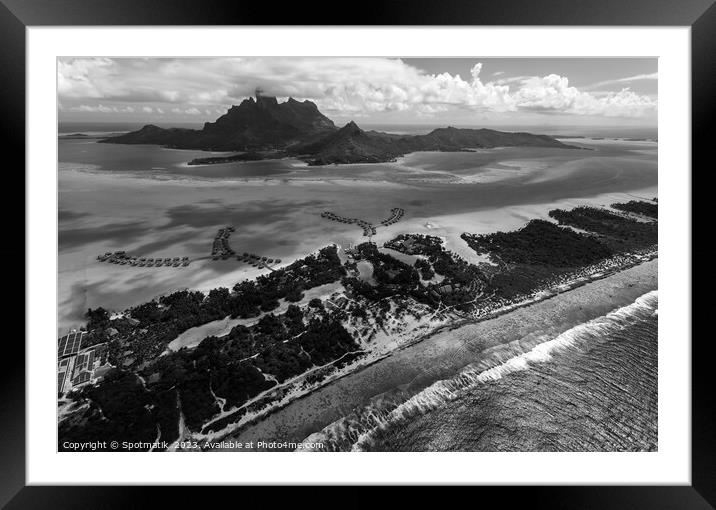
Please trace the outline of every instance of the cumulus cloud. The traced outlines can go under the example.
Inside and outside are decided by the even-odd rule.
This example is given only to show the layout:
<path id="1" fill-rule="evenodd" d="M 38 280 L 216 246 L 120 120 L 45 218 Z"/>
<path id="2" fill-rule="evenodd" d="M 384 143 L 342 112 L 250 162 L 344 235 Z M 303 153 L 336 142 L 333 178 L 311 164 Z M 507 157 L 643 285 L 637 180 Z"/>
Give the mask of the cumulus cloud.
<path id="1" fill-rule="evenodd" d="M 60 100 L 118 102 L 135 104 L 152 103 L 148 108 L 157 110 L 160 104 L 175 115 L 213 115 L 253 94 L 256 87 L 261 87 L 266 94 L 312 100 L 328 114 L 358 117 L 379 112 L 404 112 L 424 116 L 437 115 L 452 109 L 492 112 L 536 112 L 584 115 L 636 117 L 655 112 L 657 105 L 656 100 L 636 93 L 629 89 L 604 94 L 592 93 L 569 85 L 569 77 L 557 75 L 505 77 L 500 71 L 491 73 L 492 81 L 481 78 L 482 63 L 475 63 L 467 77 L 448 73 L 431 74 L 394 58 L 225 58 L 139 59 L 76 58 L 60 60 L 58 67 L 58 91 Z M 611 81 L 624 83 L 638 79 L 652 79 L 650 74 Z"/>
<path id="2" fill-rule="evenodd" d="M 535 77 L 527 79 L 514 95 L 515 100 L 518 108 L 528 110 L 539 110 L 551 112 L 560 112 L 587 115 L 638 117 L 656 109 L 657 105 L 656 100 L 635 93 L 628 88 L 624 88 L 620 91 L 598 96 L 580 90 L 569 85 L 569 81 L 567 77 L 552 74 L 541 78 Z"/>

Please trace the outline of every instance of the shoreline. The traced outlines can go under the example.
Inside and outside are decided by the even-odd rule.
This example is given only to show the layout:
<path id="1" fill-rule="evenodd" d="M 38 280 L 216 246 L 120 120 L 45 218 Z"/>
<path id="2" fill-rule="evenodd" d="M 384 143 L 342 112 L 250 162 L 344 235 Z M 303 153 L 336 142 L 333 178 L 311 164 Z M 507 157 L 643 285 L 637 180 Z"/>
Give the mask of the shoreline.
<path id="1" fill-rule="evenodd" d="M 321 451 L 651 451 L 658 449 L 657 413 L 658 289 L 641 295 L 633 302 L 587 322 L 579 324 L 546 341 L 542 338 L 528 338 L 491 348 L 478 363 L 468 365 L 452 377 L 440 380 L 403 402 L 385 401 L 362 411 L 341 420 L 308 437 L 303 443 L 311 450 L 311 444 L 322 444 Z M 505 428 L 510 429 L 509 438 L 503 435 Z M 603 420 L 591 420 L 595 416 L 604 416 Z"/>
<path id="2" fill-rule="evenodd" d="M 242 419 L 224 429 L 202 436 L 201 441 L 213 442 L 227 440 L 249 441 L 254 440 L 301 441 L 311 433 L 320 430 L 334 420 L 326 422 L 319 417 L 329 415 L 331 407 L 347 409 L 345 401 L 353 402 L 362 398 L 340 390 L 345 386 L 351 386 L 350 381 L 366 379 L 366 372 L 376 371 L 376 364 L 393 365 L 398 360 L 411 358 L 416 355 L 411 351 L 425 351 L 435 344 L 445 343 L 445 338 L 455 334 L 460 337 L 466 330 L 488 328 L 502 322 L 514 322 L 515 317 L 527 316 L 525 323 L 529 324 L 530 310 L 537 308 L 542 311 L 550 309 L 550 303 L 557 300 L 556 307 L 573 299 L 576 293 L 585 294 L 588 302 L 591 288 L 610 288 L 615 286 L 612 282 L 633 279 L 633 275 L 645 273 L 654 280 L 647 290 L 655 290 L 658 261 L 656 254 L 617 268 L 575 277 L 570 281 L 536 293 L 519 302 L 491 311 L 479 317 L 463 317 L 446 323 L 440 324 L 387 352 L 376 352 L 374 356 L 363 359 L 358 363 L 348 365 L 323 381 L 315 388 L 304 390 L 292 395 L 290 391 L 275 403 L 253 415 L 246 413 Z M 286 424 L 281 422 L 283 415 L 304 415 L 299 409 L 314 406 L 314 427 L 317 420 L 324 425 L 302 436 L 300 430 L 311 429 L 311 425 L 303 425 L 305 420 L 285 420 L 289 423 L 299 423 L 287 437 Z M 337 390 L 341 396 L 333 405 L 323 409 L 315 404 L 326 394 L 335 394 Z M 608 300 L 599 304 L 598 309 L 606 313 L 624 301 L 620 299 L 614 302 Z M 635 294 L 631 289 L 637 285 L 633 283 L 621 291 L 620 296 Z M 548 322 L 560 325 L 563 321 L 552 318 Z M 473 361 L 467 359 L 456 370 Z M 584 317 L 587 321 L 599 315 Z M 271 438 L 260 435 L 270 432 Z M 450 365 L 454 365 L 457 359 L 453 359 Z M 567 326 L 575 325 L 571 322 Z"/>

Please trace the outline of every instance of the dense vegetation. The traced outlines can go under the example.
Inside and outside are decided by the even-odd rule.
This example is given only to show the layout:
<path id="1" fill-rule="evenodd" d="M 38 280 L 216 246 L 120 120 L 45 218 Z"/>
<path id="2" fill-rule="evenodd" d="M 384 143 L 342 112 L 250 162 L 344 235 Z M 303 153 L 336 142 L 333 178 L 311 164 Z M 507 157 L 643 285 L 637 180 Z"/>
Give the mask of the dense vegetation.
<path id="1" fill-rule="evenodd" d="M 158 426 L 164 440 L 171 442 L 177 438 L 180 410 L 188 430 L 197 431 L 223 408 L 228 410 L 242 405 L 259 394 L 311 368 L 328 364 L 358 349 L 350 334 L 324 310 L 320 300 L 311 300 L 311 317 L 305 317 L 302 308 L 292 304 L 284 314 L 265 313 L 252 327 L 237 325 L 224 337 L 207 337 L 194 349 L 185 349 L 150 359 L 135 369 L 144 384 L 132 372 L 114 371 L 100 383 L 72 396 L 90 404 L 88 411 L 63 425 L 62 434 L 63 439 L 82 437 L 88 440 L 111 437 L 145 437 L 151 429 L 156 438 Z M 232 294 L 226 289 L 214 289 L 206 296 L 199 292 L 180 291 L 131 309 L 131 318 L 111 321 L 121 337 L 110 344 L 116 357 L 139 356 L 142 341 L 150 338 L 148 332 L 159 329 L 164 334 L 170 330 L 183 328 L 209 317 L 225 317 L 228 310 L 236 311 L 236 299 L 244 299 L 250 303 L 238 311 L 249 310 L 248 316 L 258 315 L 264 302 L 289 295 L 296 285 L 306 288 L 328 282 L 344 273 L 333 246 L 314 256 L 298 261 L 285 269 L 251 282 L 239 283 Z M 92 324 L 106 325 L 103 311 L 91 311 Z M 105 422 L 101 416 L 122 416 L 121 420 Z M 237 412 L 231 415 L 236 421 L 244 412 Z M 131 349 L 131 355 L 122 354 L 122 349 Z M 131 425 L 136 429 L 130 434 L 126 428 Z"/>
<path id="2" fill-rule="evenodd" d="M 144 388 L 135 374 L 116 369 L 107 373 L 103 381 L 94 386 L 86 386 L 76 398 L 80 400 L 88 399 L 89 407 L 61 422 L 59 426 L 59 449 L 64 451 L 63 443 L 67 441 L 107 441 L 104 451 L 113 451 L 109 446 L 110 441 L 153 442 L 157 437 L 157 423 L 165 421 L 163 401 L 157 406 L 149 392 Z M 169 431 L 170 435 L 176 436 L 176 431 Z M 175 428 L 178 421 L 174 419 Z"/>
<path id="3" fill-rule="evenodd" d="M 658 219 L 658 207 L 657 203 L 653 203 L 642 201 L 635 201 L 633 200 L 626 203 L 615 203 L 610 206 L 614 208 L 625 212 L 629 212 L 649 217 L 654 219 Z"/>
<path id="4" fill-rule="evenodd" d="M 161 439 L 172 443 L 178 436 L 179 410 L 183 415 L 186 427 L 193 431 L 200 431 L 205 423 L 219 412 L 221 399 L 226 410 L 242 405 L 259 394 L 311 368 L 328 364 L 359 348 L 342 325 L 328 317 L 314 317 L 306 326 L 294 310 L 280 316 L 268 314 L 252 327 L 237 326 L 226 338 L 209 337 L 193 350 L 185 349 L 159 357 L 156 362 L 138 373 L 147 382 L 143 385 L 135 374 L 117 369 L 112 371 L 97 385 L 87 387 L 72 397 L 79 401 L 87 401 L 90 407 L 80 416 L 64 421 L 60 429 L 60 440 L 84 440 L 153 441 L 157 436 L 157 430 L 161 430 Z M 231 415 L 234 421 L 244 413 L 240 411 Z"/>
<path id="5" fill-rule="evenodd" d="M 615 252 L 621 252 L 646 248 L 657 243 L 658 235 L 658 228 L 656 222 L 643 222 L 626 218 L 603 209 L 591 207 L 578 207 L 568 211 L 559 209 L 550 211 L 549 215 L 563 225 L 569 225 L 598 235 L 600 242 Z"/>
<path id="6" fill-rule="evenodd" d="M 402 234 L 387 242 L 385 246 L 398 251 L 425 257 L 417 259 L 414 265 L 420 271 L 421 277 L 425 280 L 431 280 L 436 274 L 442 277 L 440 283 L 431 283 L 420 288 L 412 294 L 417 300 L 435 306 L 439 303 L 461 310 L 474 301 L 477 293 L 485 286 L 485 276 L 479 268 L 469 263 L 457 255 L 445 249 L 442 241 L 439 237 L 416 234 Z"/>
<path id="7" fill-rule="evenodd" d="M 524 228 L 510 232 L 499 232 L 483 235 L 462 234 L 462 237 L 473 250 L 480 254 L 487 254 L 496 255 L 504 262 L 508 264 L 527 264 L 544 265 L 558 267 L 573 267 L 591 264 L 610 256 L 613 252 L 592 237 L 584 235 L 543 220 L 532 220 Z"/>
<path id="8" fill-rule="evenodd" d="M 227 316 L 244 318 L 255 317 L 278 308 L 280 298 L 294 303 L 302 298 L 305 290 L 321 285 L 338 281 L 345 273 L 334 245 L 322 249 L 316 254 L 300 259 L 286 267 L 258 277 L 255 281 L 244 281 L 236 284 L 232 290 L 224 288 L 213 289 L 207 294 L 196 291 L 179 291 L 130 309 L 128 318 L 112 321 L 112 328 L 118 330 L 117 341 L 110 344 L 110 358 L 114 364 L 127 362 L 127 366 L 139 366 L 144 362 L 153 359 L 166 349 L 167 344 L 186 330 Z M 105 310 L 99 309 L 88 311 L 88 342 L 108 341 L 108 318 Z"/>
<path id="9" fill-rule="evenodd" d="M 373 267 L 373 278 L 376 284 L 371 284 L 354 277 L 347 277 L 342 280 L 343 285 L 354 294 L 365 298 L 371 301 L 379 301 L 388 297 L 399 295 L 407 296 L 419 286 L 420 276 L 415 268 L 389 255 L 380 252 L 375 244 L 368 242 L 356 246 L 356 257 L 370 262 Z"/>
<path id="10" fill-rule="evenodd" d="M 463 234 L 462 238 L 479 254 L 490 254 L 499 264 L 497 268 L 485 269 L 489 274 L 489 284 L 487 290 L 499 298 L 509 299 L 532 292 L 542 284 L 563 273 L 599 262 L 614 255 L 651 247 L 657 242 L 657 226 L 655 222 L 641 222 L 612 213 L 606 210 L 589 207 L 578 207 L 568 211 L 556 209 L 549 212 L 549 216 L 559 221 L 559 226 L 544 220 L 533 220 L 520 230 L 483 235 Z M 631 209 L 648 210 L 639 206 L 616 204 Z M 578 232 L 567 227 L 573 227 L 585 232 Z"/>

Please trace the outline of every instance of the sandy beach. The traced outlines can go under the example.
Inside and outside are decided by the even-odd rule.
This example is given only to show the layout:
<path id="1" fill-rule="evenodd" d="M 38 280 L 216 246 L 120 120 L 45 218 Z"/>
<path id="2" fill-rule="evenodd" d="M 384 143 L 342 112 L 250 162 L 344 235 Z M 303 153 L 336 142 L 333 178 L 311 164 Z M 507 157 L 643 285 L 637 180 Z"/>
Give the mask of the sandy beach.
<path id="1" fill-rule="evenodd" d="M 359 371 L 346 376 L 276 411 L 259 422 L 245 428 L 230 438 L 241 442 L 256 441 L 300 441 L 358 408 L 366 407 L 372 400 L 388 394 L 393 398 L 406 399 L 438 380 L 450 377 L 468 364 L 478 362 L 488 349 L 494 354 L 494 348 L 518 340 L 538 341 L 542 338 L 549 339 L 577 325 L 601 316 L 630 303 L 647 292 L 657 289 L 657 274 L 658 260 L 655 259 L 548 299 L 516 310 L 496 318 L 443 331 L 399 351 Z"/>

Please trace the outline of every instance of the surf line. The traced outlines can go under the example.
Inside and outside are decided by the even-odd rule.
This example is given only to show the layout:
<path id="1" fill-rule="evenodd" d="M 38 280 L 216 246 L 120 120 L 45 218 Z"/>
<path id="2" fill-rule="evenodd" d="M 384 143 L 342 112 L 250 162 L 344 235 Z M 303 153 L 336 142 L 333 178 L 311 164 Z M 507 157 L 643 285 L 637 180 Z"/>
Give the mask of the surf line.
<path id="1" fill-rule="evenodd" d="M 342 418 L 306 438 L 303 443 L 321 443 L 330 450 L 340 448 L 339 443 L 345 447 L 350 442 L 352 451 L 364 451 L 374 438 L 376 433 L 391 426 L 402 423 L 413 417 L 424 414 L 456 398 L 465 391 L 484 383 L 497 380 L 515 372 L 529 369 L 531 365 L 548 362 L 556 355 L 570 348 L 585 347 L 607 334 L 616 332 L 630 325 L 653 315 L 658 308 L 658 291 L 654 290 L 639 297 L 633 303 L 617 309 L 605 315 L 575 326 L 551 339 L 539 343 L 531 347 L 529 351 L 519 353 L 501 363 L 486 369 L 484 367 L 485 360 L 469 365 L 453 378 L 437 381 L 392 409 L 381 409 L 373 405 L 366 406 L 357 419 Z M 311 451 L 310 447 L 296 450 Z M 514 341 L 515 347 L 520 344 Z"/>

